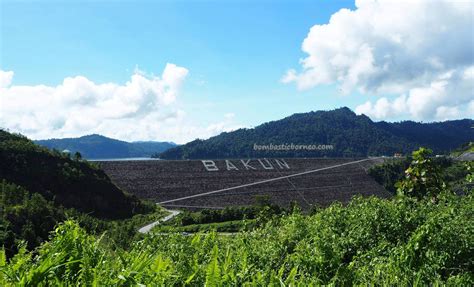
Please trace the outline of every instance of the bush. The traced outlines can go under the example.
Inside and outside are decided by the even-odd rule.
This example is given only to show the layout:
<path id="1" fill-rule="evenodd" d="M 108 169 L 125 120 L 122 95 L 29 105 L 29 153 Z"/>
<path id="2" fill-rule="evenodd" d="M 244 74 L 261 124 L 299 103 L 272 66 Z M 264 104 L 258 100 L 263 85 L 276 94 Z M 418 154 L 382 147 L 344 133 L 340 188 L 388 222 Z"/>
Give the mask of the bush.
<path id="1" fill-rule="evenodd" d="M 406 170 L 404 179 L 396 184 L 397 192 L 402 195 L 408 195 L 420 199 L 424 197 L 430 197 L 434 200 L 436 200 L 439 194 L 446 189 L 446 184 L 443 179 L 440 165 L 433 162 L 433 159 L 429 157 L 433 152 L 429 149 L 421 148 L 418 150 L 413 152 L 413 159 L 410 165 Z"/>
<path id="2" fill-rule="evenodd" d="M 59 282 L 66 285 L 93 285 L 99 282 L 104 285 L 155 285 L 180 286 L 188 284 L 200 286 L 243 285 L 255 285 L 266 286 L 288 284 L 307 286 L 311 284 L 358 285 L 419 285 L 444 284 L 465 286 L 474 284 L 473 270 L 474 246 L 474 201 L 472 195 L 456 196 L 449 193 L 440 193 L 437 205 L 426 199 L 420 200 L 408 197 L 394 198 L 390 200 L 375 198 L 356 198 L 347 206 L 335 204 L 310 216 L 295 213 L 270 220 L 263 227 L 231 236 L 223 236 L 213 233 L 184 236 L 177 234 L 150 234 L 142 240 L 132 243 L 129 250 L 113 250 L 102 243 L 101 239 L 89 235 L 74 222 L 68 221 L 55 230 L 50 242 L 43 244 L 36 252 L 38 256 L 22 251 L 9 261 L 0 265 L 0 285 L 5 286 L 20 284 L 43 285 L 53 285 Z"/>

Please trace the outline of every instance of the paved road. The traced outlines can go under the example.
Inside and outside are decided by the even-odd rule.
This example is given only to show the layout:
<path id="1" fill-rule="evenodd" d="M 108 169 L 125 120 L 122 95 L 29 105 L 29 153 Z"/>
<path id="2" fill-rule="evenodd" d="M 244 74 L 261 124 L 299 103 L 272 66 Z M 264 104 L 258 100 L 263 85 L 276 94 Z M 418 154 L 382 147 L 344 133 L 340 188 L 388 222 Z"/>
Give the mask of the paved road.
<path id="1" fill-rule="evenodd" d="M 182 212 L 178 210 L 165 210 L 171 213 L 170 214 L 163 218 L 159 220 L 147 225 L 142 227 L 138 230 L 139 232 L 144 234 L 149 232 L 152 228 L 159 224 L 170 220 Z"/>

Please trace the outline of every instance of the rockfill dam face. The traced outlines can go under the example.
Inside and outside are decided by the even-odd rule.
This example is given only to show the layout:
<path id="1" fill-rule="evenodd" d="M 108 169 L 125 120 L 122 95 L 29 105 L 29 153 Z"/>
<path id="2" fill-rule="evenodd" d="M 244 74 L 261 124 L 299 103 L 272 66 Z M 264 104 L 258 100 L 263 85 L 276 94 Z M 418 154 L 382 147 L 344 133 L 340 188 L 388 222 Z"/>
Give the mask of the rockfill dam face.
<path id="1" fill-rule="evenodd" d="M 255 159 L 203 160 L 122 161 L 104 162 L 99 163 L 115 184 L 124 190 L 141 198 L 151 200 L 169 208 L 199 209 L 204 208 L 224 208 L 230 206 L 243 206 L 255 204 L 257 196 L 267 196 L 272 203 L 287 207 L 294 201 L 305 210 L 315 206 L 326 206 L 335 201 L 346 203 L 355 195 L 387 197 L 391 195 L 367 174 L 367 170 L 375 164 L 381 163 L 384 159 L 306 158 L 266 159 Z"/>

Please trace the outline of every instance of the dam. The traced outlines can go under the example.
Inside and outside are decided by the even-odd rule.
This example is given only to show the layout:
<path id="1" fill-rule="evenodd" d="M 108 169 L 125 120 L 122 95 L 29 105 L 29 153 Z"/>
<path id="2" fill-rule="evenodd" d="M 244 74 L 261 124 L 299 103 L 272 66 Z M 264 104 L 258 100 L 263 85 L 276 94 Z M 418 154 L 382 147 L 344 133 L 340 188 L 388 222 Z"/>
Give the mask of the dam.
<path id="1" fill-rule="evenodd" d="M 197 209 L 202 208 L 224 208 L 230 206 L 245 206 L 254 204 L 259 196 L 268 197 L 272 203 L 287 207 L 293 202 L 297 203 L 302 209 L 309 209 L 314 206 L 326 206 L 336 201 L 346 203 L 355 195 L 369 196 L 390 197 L 389 193 L 366 173 L 371 166 L 383 162 L 382 158 L 351 159 L 347 158 L 286 158 L 284 159 L 241 159 L 219 160 L 170 160 L 148 161 L 115 161 L 99 162 L 100 166 L 108 175 L 114 183 L 124 190 L 137 196 L 158 203 L 167 208 Z"/>

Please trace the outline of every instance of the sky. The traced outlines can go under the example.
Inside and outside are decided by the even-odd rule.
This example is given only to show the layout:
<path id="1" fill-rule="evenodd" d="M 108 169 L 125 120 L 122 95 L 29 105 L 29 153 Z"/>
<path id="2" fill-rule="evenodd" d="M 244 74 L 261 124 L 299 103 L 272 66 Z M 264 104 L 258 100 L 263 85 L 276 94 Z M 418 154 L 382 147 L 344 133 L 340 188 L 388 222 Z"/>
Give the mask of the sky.
<path id="1" fill-rule="evenodd" d="M 409 1 L 368 0 L 348 1 L 258 1 L 144 1 L 26 1 L 0 0 L 0 127 L 37 139 L 73 137 L 96 133 L 127 141 L 150 140 L 184 143 L 244 127 L 250 128 L 268 121 L 281 119 L 295 113 L 333 109 L 346 106 L 377 121 L 413 120 L 427 122 L 474 117 L 474 1 L 417 0 Z"/>

